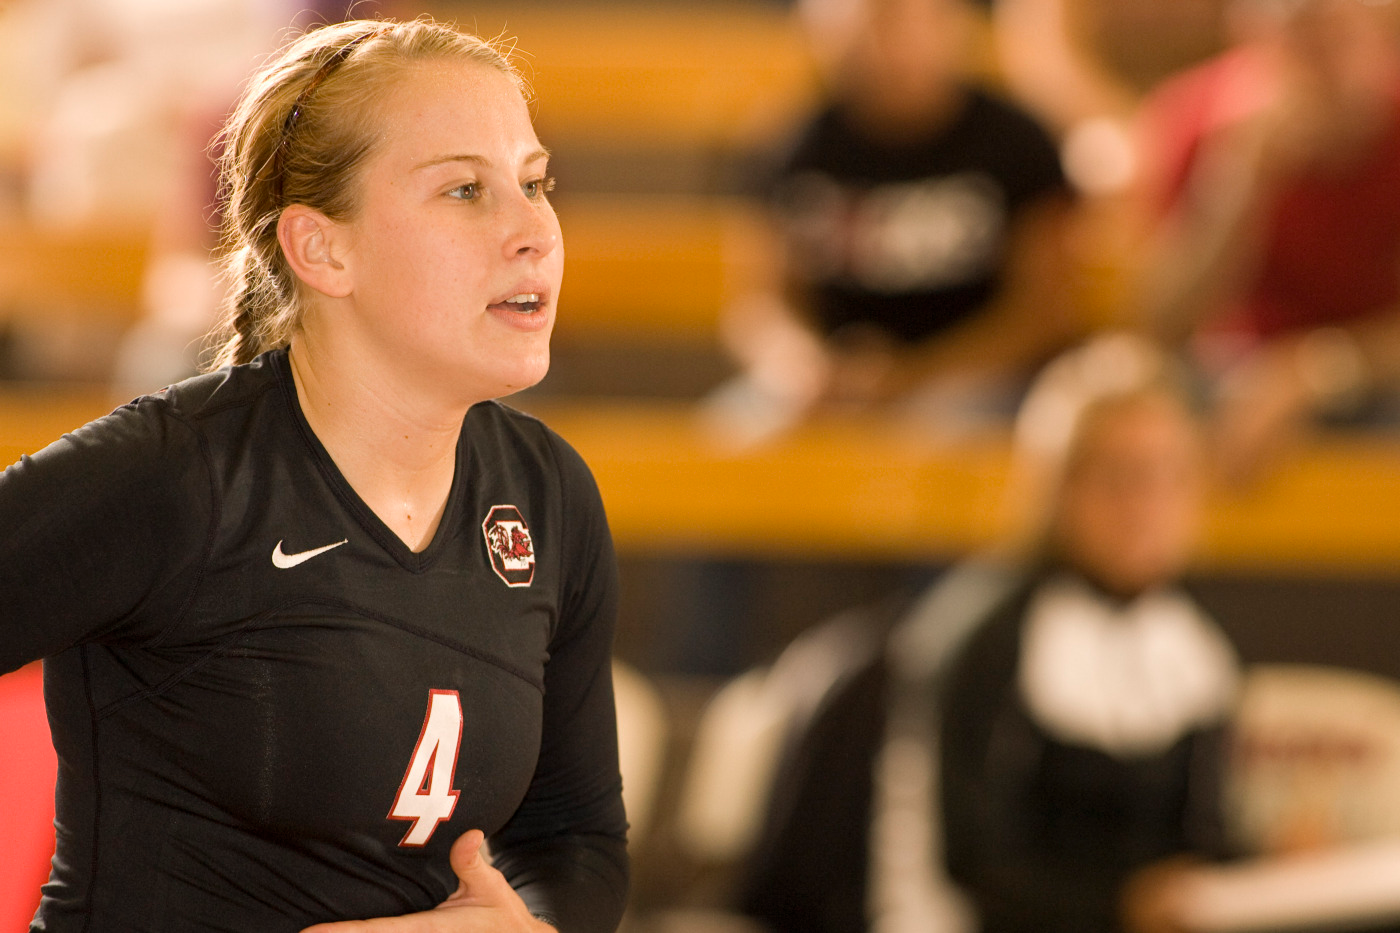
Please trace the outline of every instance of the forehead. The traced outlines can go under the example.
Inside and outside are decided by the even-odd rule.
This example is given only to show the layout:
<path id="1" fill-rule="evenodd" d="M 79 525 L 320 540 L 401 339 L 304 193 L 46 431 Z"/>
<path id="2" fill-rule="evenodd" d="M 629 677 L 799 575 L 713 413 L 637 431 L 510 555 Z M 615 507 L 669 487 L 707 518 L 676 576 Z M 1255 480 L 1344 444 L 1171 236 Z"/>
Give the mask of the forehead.
<path id="1" fill-rule="evenodd" d="M 1182 403 L 1164 395 L 1152 394 L 1110 403 L 1088 414 L 1083 425 L 1078 446 L 1080 459 L 1104 456 L 1161 456 L 1166 449 L 1184 452 L 1195 451 L 1196 432 L 1191 417 Z"/>
<path id="2" fill-rule="evenodd" d="M 492 66 L 468 60 L 440 59 L 411 66 L 386 89 L 378 107 L 381 126 L 380 152 L 392 158 L 434 158 L 453 153 L 469 153 L 507 162 L 539 148 L 523 93 L 513 77 Z"/>

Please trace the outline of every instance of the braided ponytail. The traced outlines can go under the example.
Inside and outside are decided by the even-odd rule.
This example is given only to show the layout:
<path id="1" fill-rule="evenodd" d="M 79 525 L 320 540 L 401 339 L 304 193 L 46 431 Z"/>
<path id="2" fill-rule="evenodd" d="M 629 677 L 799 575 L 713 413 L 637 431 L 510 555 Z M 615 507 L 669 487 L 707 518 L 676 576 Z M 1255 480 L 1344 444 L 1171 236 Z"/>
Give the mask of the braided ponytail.
<path id="1" fill-rule="evenodd" d="M 249 247 L 244 246 L 224 257 L 226 274 L 233 286 L 226 300 L 224 315 L 211 335 L 209 343 L 214 349 L 205 368 L 212 369 L 249 362 L 263 350 L 263 334 L 269 330 L 266 322 L 275 322 L 280 315 L 291 311 L 281 307 L 279 302 L 268 300 L 264 274 Z"/>

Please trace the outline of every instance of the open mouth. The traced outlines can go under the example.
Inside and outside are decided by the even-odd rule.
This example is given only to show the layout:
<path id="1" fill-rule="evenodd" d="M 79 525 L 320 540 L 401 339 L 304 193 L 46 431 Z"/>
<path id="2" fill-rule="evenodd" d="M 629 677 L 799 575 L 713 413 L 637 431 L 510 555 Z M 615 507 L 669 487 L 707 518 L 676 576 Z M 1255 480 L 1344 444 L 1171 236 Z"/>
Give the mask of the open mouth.
<path id="1" fill-rule="evenodd" d="M 527 314 L 532 313 L 540 309 L 543 303 L 541 296 L 537 293 L 523 293 L 512 296 L 504 301 L 489 305 L 491 309 Z"/>

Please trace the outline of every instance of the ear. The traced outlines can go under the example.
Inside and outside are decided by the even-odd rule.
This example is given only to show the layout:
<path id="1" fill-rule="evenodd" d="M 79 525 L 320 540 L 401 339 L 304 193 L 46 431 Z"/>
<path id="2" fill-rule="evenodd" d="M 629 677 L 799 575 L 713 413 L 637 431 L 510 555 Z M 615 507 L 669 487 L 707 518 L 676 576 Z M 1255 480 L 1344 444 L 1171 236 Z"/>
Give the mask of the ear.
<path id="1" fill-rule="evenodd" d="M 291 268 L 300 280 L 316 291 L 333 298 L 343 298 L 350 294 L 352 285 L 348 269 L 339 257 L 345 246 L 347 231 L 320 212 L 299 204 L 292 204 L 283 210 L 277 223 L 277 236 L 284 254 Z"/>

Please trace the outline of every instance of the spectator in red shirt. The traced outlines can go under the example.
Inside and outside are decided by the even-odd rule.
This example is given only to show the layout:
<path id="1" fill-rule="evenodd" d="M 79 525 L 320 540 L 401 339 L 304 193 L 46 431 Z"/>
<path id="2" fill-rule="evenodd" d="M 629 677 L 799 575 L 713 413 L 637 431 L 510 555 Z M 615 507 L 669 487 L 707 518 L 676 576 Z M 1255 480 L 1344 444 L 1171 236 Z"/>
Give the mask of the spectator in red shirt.
<path id="1" fill-rule="evenodd" d="M 1185 343 L 1205 374 L 1217 404 L 1217 424 L 1224 466 L 1236 479 L 1249 475 L 1290 437 L 1319 416 L 1357 414 L 1400 374 L 1400 51 L 1394 31 L 1394 6 L 1351 0 L 1234 0 L 1230 11 L 1239 41 L 1231 50 L 1166 82 L 1143 109 L 1144 189 L 1155 227 L 1145 261 L 1143 304 L 1161 335 Z"/>

